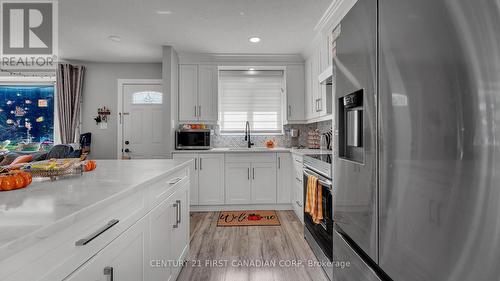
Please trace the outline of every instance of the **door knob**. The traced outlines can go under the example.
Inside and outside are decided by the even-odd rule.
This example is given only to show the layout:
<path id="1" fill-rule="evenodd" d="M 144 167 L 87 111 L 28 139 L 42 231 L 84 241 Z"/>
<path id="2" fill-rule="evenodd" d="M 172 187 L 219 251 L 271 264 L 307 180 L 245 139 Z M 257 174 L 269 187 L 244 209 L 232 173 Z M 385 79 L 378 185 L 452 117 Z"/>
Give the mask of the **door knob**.
<path id="1" fill-rule="evenodd" d="M 124 151 L 127 153 L 131 152 L 130 151 L 127 147 Z"/>
<path id="2" fill-rule="evenodd" d="M 130 142 L 129 141 L 125 141 L 125 145 L 129 145 Z"/>

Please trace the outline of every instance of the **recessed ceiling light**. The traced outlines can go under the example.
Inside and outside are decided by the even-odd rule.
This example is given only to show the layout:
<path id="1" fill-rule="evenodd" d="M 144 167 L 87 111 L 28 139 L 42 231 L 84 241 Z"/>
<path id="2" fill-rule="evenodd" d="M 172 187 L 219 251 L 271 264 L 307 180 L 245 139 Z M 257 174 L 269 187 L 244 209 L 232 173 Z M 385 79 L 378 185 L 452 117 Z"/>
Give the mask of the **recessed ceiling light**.
<path id="1" fill-rule="evenodd" d="M 255 68 L 250 68 L 247 70 L 251 71 L 255 71 Z"/>
<path id="2" fill-rule="evenodd" d="M 172 11 L 166 10 L 162 10 L 160 11 L 156 11 L 157 14 L 162 15 L 168 15 L 172 14 Z"/>
<path id="3" fill-rule="evenodd" d="M 121 42 L 121 38 L 118 36 L 112 35 L 107 38 L 110 40 L 116 42 Z"/>
<path id="4" fill-rule="evenodd" d="M 240 15 L 243 16 L 246 14 L 244 12 L 240 12 Z"/>
<path id="5" fill-rule="evenodd" d="M 253 37 L 249 38 L 249 41 L 252 43 L 257 43 L 261 41 L 261 38 L 259 37 Z"/>

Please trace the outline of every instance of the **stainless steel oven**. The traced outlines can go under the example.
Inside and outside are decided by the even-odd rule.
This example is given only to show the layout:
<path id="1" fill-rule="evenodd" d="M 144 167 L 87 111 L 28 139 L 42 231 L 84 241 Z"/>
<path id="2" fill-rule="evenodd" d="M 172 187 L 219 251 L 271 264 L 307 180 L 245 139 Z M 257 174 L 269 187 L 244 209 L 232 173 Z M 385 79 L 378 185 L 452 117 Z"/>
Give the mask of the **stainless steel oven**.
<path id="1" fill-rule="evenodd" d="M 210 137 L 211 133 L 210 129 L 191 129 L 189 130 L 177 130 L 175 136 L 175 142 L 177 150 L 207 150 L 211 148 L 211 142 Z"/>
<path id="2" fill-rule="evenodd" d="M 305 201 L 307 198 L 307 185 L 309 176 L 314 176 L 318 179 L 318 183 L 322 185 L 322 202 L 323 218 L 318 224 L 314 223 L 310 214 L 304 211 L 304 232 L 305 238 L 321 264 L 328 277 L 332 280 L 333 270 L 332 264 L 333 256 L 333 203 L 331 173 L 331 154 L 325 154 L 321 155 L 304 155 L 303 189 Z"/>

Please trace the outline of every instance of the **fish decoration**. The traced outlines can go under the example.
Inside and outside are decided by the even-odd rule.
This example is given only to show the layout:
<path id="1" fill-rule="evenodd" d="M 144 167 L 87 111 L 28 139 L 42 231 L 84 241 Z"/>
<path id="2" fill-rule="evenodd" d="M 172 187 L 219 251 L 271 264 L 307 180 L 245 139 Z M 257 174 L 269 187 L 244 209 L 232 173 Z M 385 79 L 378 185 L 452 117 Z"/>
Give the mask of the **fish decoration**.
<path id="1" fill-rule="evenodd" d="M 13 124 L 14 124 L 14 121 L 12 119 L 8 119 L 7 118 L 6 123 L 10 125 Z"/>
<path id="2" fill-rule="evenodd" d="M 39 116 L 41 117 L 36 118 L 36 122 L 40 123 L 44 121 L 44 117 L 43 116 Z"/>
<path id="3" fill-rule="evenodd" d="M 13 101 L 9 100 L 5 103 L 8 105 L 14 104 L 13 103 Z"/>
<path id="4" fill-rule="evenodd" d="M 25 104 L 32 104 L 32 101 L 30 100 L 25 100 Z"/>
<path id="5" fill-rule="evenodd" d="M 15 116 L 20 117 L 24 116 L 26 114 L 26 110 L 25 109 L 18 106 L 17 107 L 16 105 Z"/>

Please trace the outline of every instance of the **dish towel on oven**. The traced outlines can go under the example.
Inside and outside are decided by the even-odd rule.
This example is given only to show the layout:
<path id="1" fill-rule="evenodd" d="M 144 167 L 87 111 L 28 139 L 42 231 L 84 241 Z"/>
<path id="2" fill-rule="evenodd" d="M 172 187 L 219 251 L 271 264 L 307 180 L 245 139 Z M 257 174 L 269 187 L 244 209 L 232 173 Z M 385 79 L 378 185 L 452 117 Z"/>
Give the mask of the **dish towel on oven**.
<path id="1" fill-rule="evenodd" d="M 305 212 L 309 213 L 312 219 L 315 224 L 319 224 L 323 218 L 322 199 L 322 185 L 318 182 L 318 178 L 309 174 L 307 181 L 307 188 L 306 197 Z"/>

